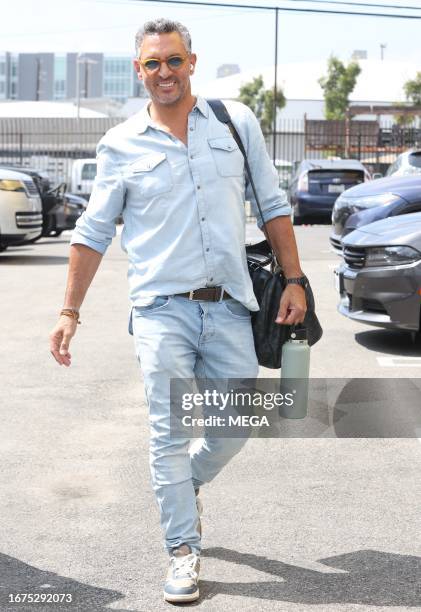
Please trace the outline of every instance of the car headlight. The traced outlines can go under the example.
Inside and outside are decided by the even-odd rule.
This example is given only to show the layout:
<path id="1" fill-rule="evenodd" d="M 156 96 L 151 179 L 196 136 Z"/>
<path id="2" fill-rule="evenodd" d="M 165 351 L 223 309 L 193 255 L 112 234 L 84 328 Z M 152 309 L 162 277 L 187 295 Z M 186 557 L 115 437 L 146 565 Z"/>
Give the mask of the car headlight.
<path id="1" fill-rule="evenodd" d="M 347 194 L 339 197 L 336 201 L 334 207 L 337 210 L 346 207 L 353 207 L 355 210 L 360 209 L 364 209 L 389 204 L 402 198 L 392 193 L 388 192 L 386 193 L 369 196 L 355 197 L 351 197 Z"/>
<path id="2" fill-rule="evenodd" d="M 23 192 L 25 191 L 24 186 L 22 182 L 18 180 L 14 180 L 4 179 L 0 181 L 0 190 L 6 191 Z"/>
<path id="3" fill-rule="evenodd" d="M 365 266 L 387 266 L 409 264 L 421 259 L 421 253 L 417 250 L 408 246 L 390 246 L 388 247 L 372 247 L 367 249 L 366 253 Z"/>

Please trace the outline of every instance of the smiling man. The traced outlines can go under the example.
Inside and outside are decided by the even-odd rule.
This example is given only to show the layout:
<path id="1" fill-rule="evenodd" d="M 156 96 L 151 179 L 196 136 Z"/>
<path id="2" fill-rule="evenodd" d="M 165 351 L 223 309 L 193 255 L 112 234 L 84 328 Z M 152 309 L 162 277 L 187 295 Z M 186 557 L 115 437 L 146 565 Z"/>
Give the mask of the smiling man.
<path id="1" fill-rule="evenodd" d="M 243 157 L 227 126 L 218 121 L 205 99 L 191 94 L 190 76 L 194 73 L 197 57 L 192 52 L 190 34 L 182 24 L 164 19 L 147 22 L 137 34 L 134 67 L 151 98 L 150 104 L 137 114 L 108 131 L 97 146 L 98 172 L 87 210 L 78 221 L 71 240 L 68 280 L 63 311 L 50 336 L 51 353 L 59 364 L 70 365 L 69 343 L 77 328 L 79 310 L 102 257 L 116 232 L 115 220 L 123 214 L 122 248 L 128 253 L 131 308 L 129 330 L 134 336 L 136 353 L 141 366 L 149 412 L 151 476 L 170 562 L 163 597 L 170 602 L 195 601 L 199 596 L 198 584 L 201 544 L 199 487 L 210 482 L 242 447 L 247 438 L 206 438 L 191 446 L 188 439 L 170 437 L 170 378 L 256 378 L 258 370 L 249 312 L 259 310 L 246 264 L 244 203 L 247 198 L 257 212 L 255 202 L 245 178 Z M 283 293 L 277 321 L 282 325 L 303 322 L 306 308 L 302 277 L 288 205 L 268 153 L 257 119 L 247 107 L 236 101 L 226 104 L 244 144 L 259 195 L 267 230 L 285 274 L 292 280 Z"/>

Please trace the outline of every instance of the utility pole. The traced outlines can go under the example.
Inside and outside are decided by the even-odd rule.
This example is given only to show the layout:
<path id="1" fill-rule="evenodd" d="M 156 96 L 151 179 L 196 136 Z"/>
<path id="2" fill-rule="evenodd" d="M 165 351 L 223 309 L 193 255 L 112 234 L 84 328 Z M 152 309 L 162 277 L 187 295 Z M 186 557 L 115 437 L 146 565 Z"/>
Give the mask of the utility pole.
<path id="1" fill-rule="evenodd" d="M 81 60 L 81 54 L 77 52 L 76 59 L 76 87 L 77 109 L 77 118 L 79 121 L 80 115 L 80 68 L 79 68 Z"/>
<path id="2" fill-rule="evenodd" d="M 36 58 L 36 97 L 36 101 L 39 101 L 40 99 L 41 77 L 41 60 L 40 58 Z"/>
<path id="3" fill-rule="evenodd" d="M 276 8 L 275 13 L 275 46 L 274 79 L 273 111 L 273 163 L 275 164 L 276 157 L 277 153 L 277 136 L 276 132 L 277 128 L 277 78 L 278 56 L 278 18 L 279 10 L 280 9 Z"/>
<path id="4" fill-rule="evenodd" d="M 88 69 L 89 65 L 98 63 L 97 61 L 84 57 L 82 53 L 77 53 L 76 60 L 76 86 L 77 108 L 77 118 L 80 119 L 80 99 L 81 95 L 80 88 L 80 64 L 84 64 L 84 98 L 88 98 L 88 86 L 89 76 Z"/>
<path id="5" fill-rule="evenodd" d="M 381 56 L 381 61 L 385 60 L 384 59 L 384 50 L 386 49 L 387 45 L 388 44 L 382 43 L 384 44 L 380 44 Z"/>

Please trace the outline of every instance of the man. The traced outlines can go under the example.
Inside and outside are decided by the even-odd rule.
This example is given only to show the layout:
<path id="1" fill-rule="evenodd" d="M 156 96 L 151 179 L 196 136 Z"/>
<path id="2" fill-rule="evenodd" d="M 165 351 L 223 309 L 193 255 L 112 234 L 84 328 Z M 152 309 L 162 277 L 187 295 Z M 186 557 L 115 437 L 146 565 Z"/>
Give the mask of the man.
<path id="1" fill-rule="evenodd" d="M 187 29 L 181 23 L 160 19 L 146 23 L 136 36 L 135 69 L 151 98 L 150 106 L 107 132 L 97 147 L 98 173 L 87 210 L 78 221 L 71 240 L 68 278 L 64 309 L 51 335 L 51 352 L 59 364 L 70 365 L 69 343 L 76 330 L 80 307 L 102 257 L 115 234 L 115 219 L 123 214 L 122 248 L 128 253 L 131 308 L 130 327 L 144 379 L 151 428 L 150 455 L 151 474 L 170 562 L 163 595 L 168 602 L 193 601 L 199 597 L 198 580 L 201 547 L 200 504 L 197 495 L 200 486 L 212 480 L 245 443 L 243 438 L 207 438 L 190 447 L 186 438 L 170 438 L 170 378 L 256 378 L 258 370 L 249 313 L 258 309 L 246 264 L 244 200 L 248 198 L 256 209 L 249 185 L 245 182 L 243 157 L 227 127 L 218 121 L 204 98 L 192 96 L 190 81 L 197 61 Z M 287 278 L 302 278 L 288 204 L 278 186 L 278 176 L 268 156 L 260 127 L 253 113 L 241 103 L 233 102 L 227 105 L 246 149 L 265 218 L 267 230 Z M 303 322 L 306 309 L 304 289 L 293 281 L 284 291 L 277 320 L 280 325 Z"/>

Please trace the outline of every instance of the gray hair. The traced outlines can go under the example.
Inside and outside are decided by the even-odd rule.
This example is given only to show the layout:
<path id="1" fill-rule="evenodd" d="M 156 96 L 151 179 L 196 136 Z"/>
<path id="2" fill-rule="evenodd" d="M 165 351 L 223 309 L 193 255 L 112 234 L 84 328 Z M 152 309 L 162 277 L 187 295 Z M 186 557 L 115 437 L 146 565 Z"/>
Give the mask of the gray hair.
<path id="1" fill-rule="evenodd" d="M 188 53 L 191 53 L 192 46 L 191 43 L 191 37 L 187 28 L 179 22 L 163 18 L 159 18 L 147 22 L 140 28 L 136 34 L 135 39 L 136 54 L 139 52 L 145 36 L 153 34 L 160 34 L 176 32 L 180 35 L 183 40 L 186 49 Z"/>

